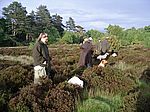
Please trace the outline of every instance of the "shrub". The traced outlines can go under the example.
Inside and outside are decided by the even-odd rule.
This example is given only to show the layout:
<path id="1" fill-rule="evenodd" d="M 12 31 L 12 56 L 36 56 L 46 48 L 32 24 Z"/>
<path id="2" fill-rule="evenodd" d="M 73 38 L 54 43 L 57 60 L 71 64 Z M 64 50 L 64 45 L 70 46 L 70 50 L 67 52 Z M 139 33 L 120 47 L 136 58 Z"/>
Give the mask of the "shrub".
<path id="1" fill-rule="evenodd" d="M 119 96 L 112 96 L 114 97 L 99 95 L 101 96 L 99 96 L 92 98 L 88 98 L 87 100 L 83 101 L 84 102 L 80 104 L 79 102 L 78 106 L 78 112 L 115 112 L 123 106 L 122 98 Z"/>

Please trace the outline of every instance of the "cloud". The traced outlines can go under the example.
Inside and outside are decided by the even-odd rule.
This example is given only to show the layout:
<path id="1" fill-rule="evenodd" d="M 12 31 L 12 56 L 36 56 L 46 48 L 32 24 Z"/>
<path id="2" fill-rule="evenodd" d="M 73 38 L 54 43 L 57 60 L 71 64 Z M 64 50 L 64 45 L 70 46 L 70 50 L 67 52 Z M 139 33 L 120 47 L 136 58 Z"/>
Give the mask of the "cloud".
<path id="1" fill-rule="evenodd" d="M 50 13 L 55 14 L 57 13 L 58 14 L 63 17 L 63 22 L 65 25 L 65 22 L 68 21 L 69 16 L 70 17 L 72 17 L 77 25 L 81 25 L 82 26 L 87 30 L 91 29 L 104 30 L 104 28 L 105 28 L 110 24 L 115 24 L 113 23 L 120 24 L 121 24 L 125 22 L 129 22 L 133 21 L 131 17 L 129 20 L 129 15 L 119 13 L 115 12 L 116 13 L 112 12 L 109 12 L 105 10 L 102 10 L 98 12 L 93 12 L 81 10 L 73 9 L 49 9 Z"/>
<path id="2" fill-rule="evenodd" d="M 148 13 L 149 7 L 148 3 L 150 2 L 148 1 L 141 0 L 125 1 L 114 0 L 106 1 L 101 1 L 97 0 L 93 1 L 88 1 L 85 3 L 84 1 L 80 0 L 78 0 L 70 2 L 69 1 L 67 2 L 64 0 L 59 1 L 51 0 L 51 2 L 50 2 L 47 0 L 43 0 L 40 2 L 35 1 L 37 0 L 33 0 L 32 3 L 28 0 L 24 1 L 21 1 L 22 5 L 25 6 L 29 13 L 33 10 L 36 11 L 36 8 L 39 7 L 40 4 L 46 5 L 51 15 L 57 14 L 63 17 L 63 22 L 64 26 L 67 20 L 68 22 L 69 17 L 72 17 L 74 20 L 76 25 L 80 25 L 86 29 L 84 30 L 95 29 L 100 30 L 104 30 L 109 24 L 116 25 L 118 25 L 124 28 L 136 27 L 140 27 L 145 26 L 150 24 L 147 23 L 150 23 L 150 17 Z M 7 2 L 3 0 L 1 1 L 3 1 L 0 7 L 8 5 L 7 4 L 14 0 L 7 0 Z M 2 10 L 1 8 L 0 11 Z M 17 0 L 19 1 L 21 0 Z"/>

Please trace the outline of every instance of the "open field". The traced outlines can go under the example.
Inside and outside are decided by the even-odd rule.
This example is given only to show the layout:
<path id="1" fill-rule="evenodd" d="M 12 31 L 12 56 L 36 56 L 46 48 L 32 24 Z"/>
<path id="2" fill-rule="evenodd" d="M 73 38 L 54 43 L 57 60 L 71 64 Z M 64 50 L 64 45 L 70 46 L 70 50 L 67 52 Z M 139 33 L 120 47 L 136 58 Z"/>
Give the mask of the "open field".
<path id="1" fill-rule="evenodd" d="M 146 48 L 142 46 L 130 46 L 125 48 L 121 48 L 118 52 L 119 55 L 116 57 L 109 57 L 108 62 L 105 68 L 98 68 L 98 60 L 93 60 L 93 67 L 89 68 L 77 68 L 77 64 L 79 59 L 80 50 L 78 45 L 49 45 L 49 51 L 52 56 L 52 75 L 54 75 L 54 85 L 51 80 L 44 80 L 41 87 L 33 84 L 33 64 L 32 51 L 28 47 L 14 48 L 0 48 L 0 111 L 3 112 L 13 111 L 22 112 L 74 112 L 140 112 L 150 112 L 150 49 Z M 75 85 L 68 84 L 67 81 L 70 78 L 75 75 L 81 78 L 84 82 L 84 88 L 80 88 L 79 86 Z"/>

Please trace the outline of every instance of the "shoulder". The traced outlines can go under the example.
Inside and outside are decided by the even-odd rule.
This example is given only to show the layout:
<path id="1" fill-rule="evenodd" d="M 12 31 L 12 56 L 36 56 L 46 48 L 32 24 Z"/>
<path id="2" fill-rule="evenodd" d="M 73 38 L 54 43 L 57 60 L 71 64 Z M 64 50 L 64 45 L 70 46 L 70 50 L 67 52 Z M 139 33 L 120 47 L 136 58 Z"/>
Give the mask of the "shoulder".
<path id="1" fill-rule="evenodd" d="M 37 50 L 35 49 L 40 50 L 42 48 L 42 44 L 40 42 L 36 42 L 33 49 L 34 49 Z"/>

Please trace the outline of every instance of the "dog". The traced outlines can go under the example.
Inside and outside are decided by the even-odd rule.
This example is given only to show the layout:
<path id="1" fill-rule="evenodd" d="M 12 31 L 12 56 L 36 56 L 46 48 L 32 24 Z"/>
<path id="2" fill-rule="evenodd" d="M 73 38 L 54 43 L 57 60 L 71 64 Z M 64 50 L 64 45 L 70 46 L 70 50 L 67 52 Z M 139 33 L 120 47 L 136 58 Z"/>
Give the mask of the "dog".
<path id="1" fill-rule="evenodd" d="M 69 79 L 68 83 L 78 85 L 82 88 L 83 88 L 83 81 L 76 76 L 74 76 L 70 79 Z"/>
<path id="2" fill-rule="evenodd" d="M 106 67 L 104 66 L 108 63 L 107 60 L 102 60 L 98 66 L 99 67 Z"/>
<path id="3" fill-rule="evenodd" d="M 114 53 L 110 56 L 115 57 L 117 57 L 118 54 L 116 53 Z"/>
<path id="4" fill-rule="evenodd" d="M 97 58 L 97 59 L 102 60 L 102 59 L 106 59 L 109 54 L 110 53 L 106 53 L 103 55 L 99 55 Z"/>

